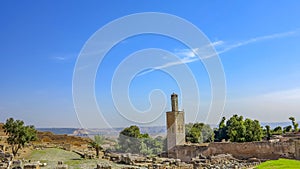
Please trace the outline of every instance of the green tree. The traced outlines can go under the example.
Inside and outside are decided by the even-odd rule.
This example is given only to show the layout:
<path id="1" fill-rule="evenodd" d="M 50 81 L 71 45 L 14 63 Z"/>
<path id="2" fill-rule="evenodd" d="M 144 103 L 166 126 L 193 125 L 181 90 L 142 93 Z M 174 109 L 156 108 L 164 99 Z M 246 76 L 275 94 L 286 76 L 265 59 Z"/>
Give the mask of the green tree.
<path id="1" fill-rule="evenodd" d="M 154 140 L 153 145 L 152 143 L 153 154 L 157 155 L 158 154 L 162 153 L 164 146 L 165 139 L 161 136 L 157 136 Z"/>
<path id="2" fill-rule="evenodd" d="M 227 122 L 225 117 L 223 117 L 219 124 L 219 128 L 218 128 L 214 130 L 216 141 L 229 140 L 232 142 L 244 142 L 259 141 L 262 139 L 263 135 L 263 130 L 258 120 L 245 119 L 244 121 L 243 116 L 239 116 L 235 114 L 228 121 L 227 119 Z M 226 121 L 226 125 L 225 126 L 225 121 Z"/>
<path id="3" fill-rule="evenodd" d="M 265 126 L 266 130 L 266 136 L 267 140 L 270 140 L 271 136 L 272 136 L 270 126 L 268 125 Z"/>
<path id="4" fill-rule="evenodd" d="M 164 139 L 160 136 L 156 137 L 157 138 L 152 138 L 146 133 L 144 134 L 140 133 L 140 129 L 136 126 L 131 126 L 122 130 L 119 135 L 118 142 L 118 149 L 123 152 L 135 153 L 139 153 L 145 155 L 156 155 L 161 153 L 162 152 L 165 145 L 166 139 Z"/>
<path id="5" fill-rule="evenodd" d="M 282 127 L 280 126 L 278 126 L 274 128 L 272 134 L 277 135 L 281 135 L 283 132 Z"/>
<path id="6" fill-rule="evenodd" d="M 137 126 L 133 125 L 133 126 L 128 127 L 122 130 L 119 135 L 118 140 L 119 148 L 122 152 L 135 153 L 140 153 L 141 144 L 141 140 L 138 138 L 143 138 L 147 137 L 147 135 L 143 135 L 141 134 L 139 129 Z"/>
<path id="7" fill-rule="evenodd" d="M 7 141 L 11 146 L 13 155 L 16 156 L 17 152 L 22 148 L 28 143 L 37 139 L 37 132 L 33 125 L 25 126 L 24 127 L 24 122 L 20 120 L 14 120 L 13 118 L 9 118 L 3 126 L 4 131 L 8 136 Z"/>
<path id="8" fill-rule="evenodd" d="M 189 142 L 194 143 L 211 142 L 214 140 L 214 133 L 210 126 L 206 124 L 202 123 L 197 123 L 191 124 L 191 123 L 187 125 L 186 126 L 186 141 Z"/>
<path id="9" fill-rule="evenodd" d="M 292 122 L 292 123 L 294 130 L 292 131 L 297 132 L 298 132 L 298 125 L 299 125 L 296 121 L 294 117 L 289 117 L 289 120 L 293 121 Z"/>
<path id="10" fill-rule="evenodd" d="M 202 137 L 201 130 L 197 129 L 196 127 L 192 127 L 186 134 L 186 141 L 188 142 L 195 143 L 199 143 L 203 142 Z"/>
<path id="11" fill-rule="evenodd" d="M 163 148 L 163 141 L 164 141 L 162 137 L 160 136 L 156 137 L 155 139 L 150 137 L 144 138 L 141 139 L 141 146 L 140 150 L 142 154 L 147 155 L 157 155 L 161 153 Z"/>
<path id="12" fill-rule="evenodd" d="M 213 142 L 214 140 L 214 133 L 212 129 L 208 124 L 204 124 L 202 127 L 201 131 L 202 135 L 202 138 L 203 142 Z"/>
<path id="13" fill-rule="evenodd" d="M 260 141 L 262 139 L 263 135 L 262 127 L 261 126 L 259 122 L 260 121 L 254 120 L 252 120 L 247 118 L 244 122 L 244 124 L 246 129 L 245 134 L 245 141 L 249 142 L 254 141 Z"/>
<path id="14" fill-rule="evenodd" d="M 227 132 L 228 135 L 230 139 L 230 141 L 235 142 L 244 142 L 246 141 L 245 137 L 246 129 L 245 124 L 244 126 L 243 116 L 234 115 L 227 121 L 226 126 L 228 127 Z"/>
<path id="15" fill-rule="evenodd" d="M 290 125 L 283 128 L 283 133 L 287 133 L 292 131 L 292 126 Z"/>
<path id="16" fill-rule="evenodd" d="M 227 134 L 227 127 L 225 123 L 226 119 L 225 117 L 222 117 L 222 119 L 219 124 L 218 129 L 215 129 L 214 133 L 215 135 L 215 141 L 219 141 L 219 142 L 223 140 L 223 139 L 228 140 L 229 138 Z"/>
<path id="17" fill-rule="evenodd" d="M 95 135 L 94 138 L 95 139 L 91 141 L 90 144 L 95 150 L 96 152 L 96 156 L 99 157 L 99 151 L 103 149 L 102 146 L 105 140 L 105 139 L 104 137 L 99 135 Z"/>

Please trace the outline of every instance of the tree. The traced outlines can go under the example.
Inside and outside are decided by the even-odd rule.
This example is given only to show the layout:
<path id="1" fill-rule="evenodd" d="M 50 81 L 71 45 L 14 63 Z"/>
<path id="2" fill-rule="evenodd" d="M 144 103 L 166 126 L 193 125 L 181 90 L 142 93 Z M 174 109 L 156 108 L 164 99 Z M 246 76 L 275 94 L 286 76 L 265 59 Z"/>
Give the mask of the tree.
<path id="1" fill-rule="evenodd" d="M 102 147 L 101 147 L 104 142 L 105 138 L 104 137 L 99 135 L 95 135 L 94 138 L 95 139 L 91 141 L 90 144 L 95 150 L 96 152 L 96 156 L 99 157 L 99 151 L 103 149 Z"/>
<path id="2" fill-rule="evenodd" d="M 292 126 L 290 125 L 283 128 L 283 133 L 287 133 L 292 131 Z"/>
<path id="3" fill-rule="evenodd" d="M 245 137 L 246 129 L 245 124 L 244 126 L 243 116 L 234 115 L 227 121 L 226 126 L 228 127 L 227 132 L 228 135 L 230 139 L 230 141 L 235 142 L 244 142 L 246 141 Z"/>
<path id="4" fill-rule="evenodd" d="M 270 126 L 268 125 L 264 126 L 266 127 L 266 134 L 267 140 L 270 140 L 272 134 L 271 133 Z"/>
<path id="5" fill-rule="evenodd" d="M 122 130 L 119 135 L 118 139 L 118 143 L 122 152 L 134 153 L 138 153 L 140 152 L 141 144 L 141 140 L 138 138 L 147 137 L 147 135 L 141 135 L 139 128 L 137 126 L 133 125 L 133 126 L 128 127 Z"/>
<path id="6" fill-rule="evenodd" d="M 243 120 L 243 116 L 239 116 L 235 114 L 228 121 L 227 119 L 227 122 L 225 117 L 224 116 L 219 124 L 219 128 L 215 129 L 214 133 L 215 133 L 217 142 L 218 141 L 222 141 L 223 139 L 228 140 L 228 139 L 232 142 L 244 142 L 259 141 L 262 139 L 263 135 L 263 130 L 258 120 L 253 120 L 246 118 L 248 119 Z M 226 124 L 225 126 L 225 120 Z"/>
<path id="7" fill-rule="evenodd" d="M 154 140 L 153 147 L 152 146 L 153 150 L 153 154 L 158 154 L 162 153 L 162 152 L 164 149 L 164 143 L 166 139 L 161 136 L 157 136 Z"/>
<path id="8" fill-rule="evenodd" d="M 246 119 L 244 123 L 246 129 L 245 134 L 245 141 L 249 142 L 254 141 L 260 141 L 262 139 L 263 133 L 261 126 L 257 120 Z"/>
<path id="9" fill-rule="evenodd" d="M 141 142 L 141 146 L 140 150 L 142 154 L 147 155 L 157 155 L 161 153 L 163 148 L 163 138 L 160 136 L 156 137 L 155 139 L 150 137 L 142 138 Z"/>
<path id="10" fill-rule="evenodd" d="M 294 117 L 289 117 L 289 120 L 293 121 L 292 122 L 292 123 L 294 130 L 292 131 L 297 132 L 298 132 L 298 125 L 299 125 L 296 121 Z"/>
<path id="11" fill-rule="evenodd" d="M 204 124 L 202 127 L 201 131 L 202 135 L 202 138 L 203 142 L 213 142 L 214 140 L 214 133 L 212 129 L 208 124 Z"/>
<path id="12" fill-rule="evenodd" d="M 220 141 L 224 140 L 222 139 L 228 140 L 229 138 L 227 134 L 227 127 L 225 123 L 226 119 L 227 118 L 223 117 L 219 124 L 219 128 L 217 130 L 216 128 L 214 132 L 215 136 L 215 140 L 220 142 Z"/>
<path id="13" fill-rule="evenodd" d="M 24 122 L 20 120 L 16 120 L 16 122 L 13 118 L 9 118 L 3 126 L 4 131 L 8 136 L 7 141 L 11 146 L 13 155 L 16 156 L 17 152 L 22 148 L 28 143 L 37 139 L 37 132 L 34 127 L 35 126 L 30 125 L 28 126 L 24 126 Z"/>
<path id="14" fill-rule="evenodd" d="M 277 135 L 282 135 L 283 131 L 282 132 L 282 127 L 280 126 L 276 127 L 273 129 L 273 130 L 272 134 Z"/>
<path id="15" fill-rule="evenodd" d="M 166 139 L 164 139 L 160 136 L 153 138 L 150 137 L 149 134 L 145 133 L 144 134 L 140 133 L 140 129 L 136 126 L 131 126 L 122 130 L 119 135 L 118 141 L 119 145 L 119 149 L 123 152 L 136 153 L 140 153 L 144 155 L 156 155 L 161 153 L 165 147 L 166 141 Z"/>
<path id="16" fill-rule="evenodd" d="M 192 127 L 186 134 L 186 141 L 188 142 L 195 143 L 199 143 L 203 142 L 202 137 L 201 130 L 197 129 L 196 127 Z"/>
<path id="17" fill-rule="evenodd" d="M 186 128 L 186 141 L 189 142 L 194 143 L 211 142 L 214 140 L 214 133 L 210 126 L 206 124 L 202 123 L 193 123 L 195 124 L 190 123 L 185 126 Z"/>

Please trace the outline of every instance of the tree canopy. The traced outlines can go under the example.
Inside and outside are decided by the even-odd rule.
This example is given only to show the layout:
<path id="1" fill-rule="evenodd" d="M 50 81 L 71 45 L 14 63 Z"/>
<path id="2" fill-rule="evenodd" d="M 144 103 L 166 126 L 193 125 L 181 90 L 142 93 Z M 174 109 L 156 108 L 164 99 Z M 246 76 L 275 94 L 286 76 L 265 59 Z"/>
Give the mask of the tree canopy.
<path id="1" fill-rule="evenodd" d="M 37 139 L 37 132 L 33 125 L 25 126 L 23 121 L 19 120 L 14 120 L 13 118 L 9 118 L 3 126 L 4 131 L 8 136 L 7 140 L 8 144 L 10 144 L 12 148 L 12 152 L 14 156 L 17 154 L 18 150 L 24 147 L 26 143 L 28 143 Z"/>
<path id="2" fill-rule="evenodd" d="M 259 121 L 255 120 L 248 119 L 247 117 L 244 121 L 243 116 L 233 115 L 227 122 L 225 117 L 224 116 L 219 124 L 219 128 L 214 131 L 216 139 L 216 141 L 222 141 L 223 139 L 232 141 L 233 142 L 244 142 L 259 141 L 263 138 L 263 133 L 261 125 L 260 125 Z M 225 126 L 225 122 L 226 120 L 226 124 Z"/>
<path id="3" fill-rule="evenodd" d="M 118 140 L 118 150 L 122 152 L 133 153 L 148 155 L 155 155 L 161 153 L 164 147 L 164 145 L 165 139 L 164 139 L 160 136 L 159 136 L 155 138 L 150 137 L 147 133 L 142 134 L 140 131 L 139 127 L 135 126 L 131 126 L 122 130 L 119 135 Z"/>
<path id="4" fill-rule="evenodd" d="M 210 126 L 206 124 L 202 123 L 193 123 L 195 124 L 190 123 L 185 126 L 186 136 L 186 140 L 187 142 L 196 143 L 210 142 L 214 141 L 214 133 Z"/>

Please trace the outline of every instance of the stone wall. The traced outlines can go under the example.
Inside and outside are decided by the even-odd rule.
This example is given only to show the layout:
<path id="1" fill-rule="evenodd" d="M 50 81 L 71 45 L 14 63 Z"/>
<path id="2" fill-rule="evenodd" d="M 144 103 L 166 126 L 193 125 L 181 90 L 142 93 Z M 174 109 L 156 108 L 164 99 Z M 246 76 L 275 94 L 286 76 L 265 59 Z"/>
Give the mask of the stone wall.
<path id="1" fill-rule="evenodd" d="M 295 159 L 300 160 L 300 140 L 296 140 L 295 143 Z"/>
<path id="2" fill-rule="evenodd" d="M 174 149 L 170 150 L 169 157 L 174 158 L 178 158 L 186 162 L 190 162 L 191 159 L 196 157 L 200 155 L 209 156 L 221 154 L 232 154 L 235 158 L 242 159 L 254 158 L 265 159 L 278 159 L 279 157 L 296 158 L 297 154 L 295 153 L 300 153 L 300 144 L 299 141 L 295 141 L 291 140 L 286 142 L 257 142 L 235 143 L 211 143 L 207 145 L 203 144 L 181 145 L 176 146 Z M 299 152 L 295 152 L 298 150 Z"/>
<path id="3" fill-rule="evenodd" d="M 262 159 L 277 159 L 280 157 L 287 157 L 294 158 L 295 150 L 295 145 L 294 141 L 288 141 L 286 142 L 257 142 L 235 143 L 214 143 L 210 144 L 208 149 L 204 154 L 210 155 L 217 154 L 226 153 L 231 154 L 235 157 L 241 159 L 245 159 L 254 157 Z"/>
<path id="4" fill-rule="evenodd" d="M 208 144 L 188 144 L 184 145 L 179 145 L 172 149 L 168 151 L 168 157 L 171 158 L 180 159 L 185 162 L 190 162 L 191 159 L 198 156 L 204 152 L 208 151 Z"/>

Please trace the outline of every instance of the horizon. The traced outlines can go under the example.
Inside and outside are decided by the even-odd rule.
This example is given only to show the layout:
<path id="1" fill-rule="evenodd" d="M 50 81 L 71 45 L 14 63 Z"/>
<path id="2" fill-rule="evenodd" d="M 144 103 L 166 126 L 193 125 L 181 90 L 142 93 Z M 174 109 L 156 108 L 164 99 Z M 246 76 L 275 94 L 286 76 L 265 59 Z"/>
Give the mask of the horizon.
<path id="1" fill-rule="evenodd" d="M 229 118 L 234 114 L 241 115 L 245 118 L 256 119 L 263 123 L 281 123 L 288 122 L 291 115 L 300 121 L 300 50 L 298 46 L 300 42 L 299 1 L 276 1 L 258 1 L 229 3 L 223 2 L 182 2 L 172 3 L 172 1 L 160 2 L 151 2 L 145 1 L 130 3 L 116 1 L 104 2 L 93 1 L 89 3 L 65 1 L 21 2 L 2 1 L 0 8 L 0 21 L 3 25 L 0 29 L 1 58 L 0 63 L 0 121 L 4 122 L 9 117 L 22 120 L 27 124 L 32 124 L 39 128 L 59 127 L 57 128 L 103 127 L 128 126 L 132 124 L 143 126 L 154 125 L 166 125 L 165 112 L 170 111 L 170 96 L 174 91 L 179 97 L 179 108 L 185 111 L 185 122 L 202 122 L 217 125 L 222 116 Z M 193 24 L 201 33 L 204 46 L 192 48 L 182 41 L 164 34 L 146 33 L 129 36 L 116 43 L 111 42 L 103 37 L 103 41 L 98 41 L 97 51 L 103 50 L 106 44 L 114 44 L 95 71 L 95 76 L 88 74 L 83 75 L 94 78 L 91 86 L 95 85 L 94 89 L 89 90 L 76 84 L 84 85 L 84 80 L 77 78 L 76 73 L 87 71 L 91 68 L 90 64 L 81 64 L 80 59 L 89 54 L 84 49 L 103 28 L 122 19 L 144 13 L 169 17 L 175 16 Z M 77 103 L 77 89 L 84 94 L 93 91 L 97 112 L 91 107 L 89 102 L 82 105 Z M 145 24 L 147 28 L 154 25 L 147 25 L 147 20 L 139 20 L 119 29 L 115 32 L 126 32 Z M 181 32 L 186 36 L 192 36 L 189 28 L 169 26 L 163 28 L 172 32 Z M 208 43 L 213 55 L 208 55 L 204 49 Z M 106 37 L 113 39 L 118 34 L 113 32 Z M 172 25 L 173 22 L 167 23 L 162 21 L 157 23 Z M 156 22 L 149 19 L 149 23 Z"/>

